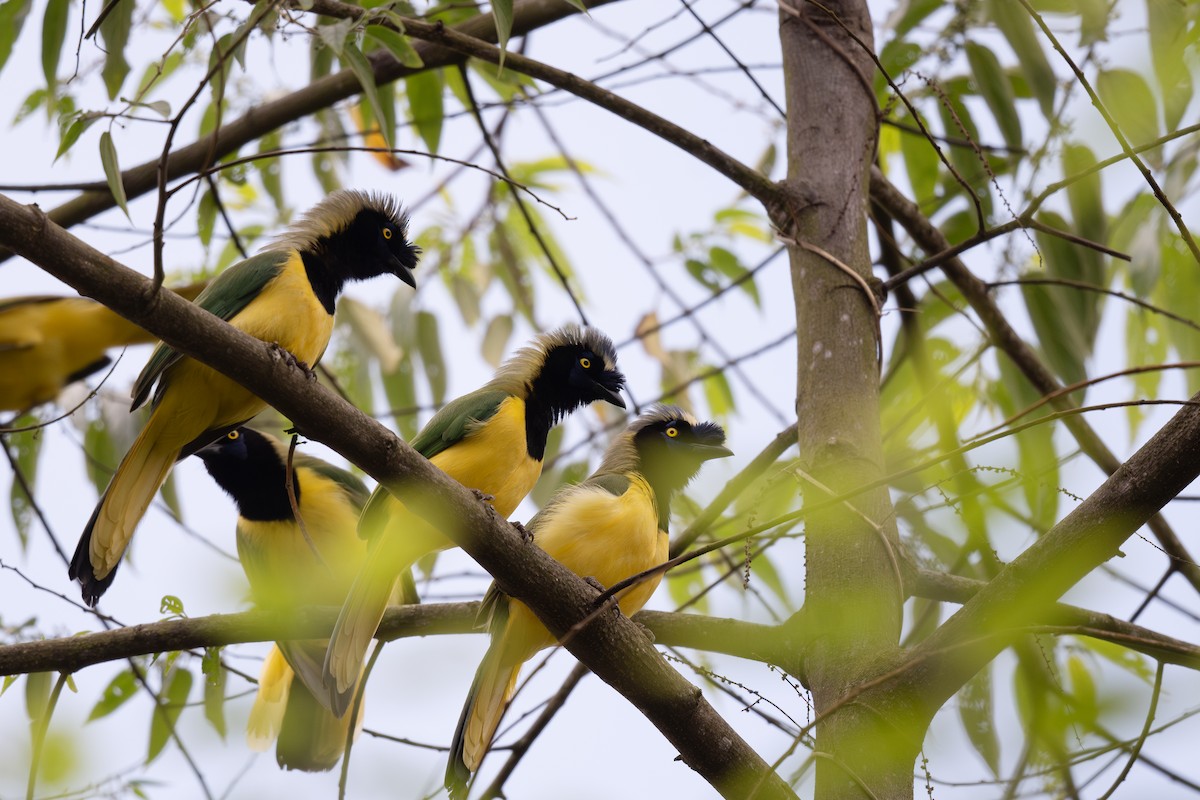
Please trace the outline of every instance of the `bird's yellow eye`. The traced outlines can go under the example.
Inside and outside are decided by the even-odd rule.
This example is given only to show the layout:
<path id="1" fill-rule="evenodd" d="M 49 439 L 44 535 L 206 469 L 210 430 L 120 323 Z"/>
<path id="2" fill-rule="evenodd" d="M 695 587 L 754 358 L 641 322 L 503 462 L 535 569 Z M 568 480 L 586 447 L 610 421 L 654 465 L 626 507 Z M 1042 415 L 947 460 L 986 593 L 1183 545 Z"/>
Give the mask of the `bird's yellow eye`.
<path id="1" fill-rule="evenodd" d="M 386 227 L 382 229 L 382 235 L 385 240 L 390 240 L 393 234 L 390 228 Z"/>
<path id="2" fill-rule="evenodd" d="M 227 438 L 232 441 L 236 441 L 240 436 L 240 432 L 235 430 L 228 434 Z"/>
<path id="3" fill-rule="evenodd" d="M 586 357 L 581 357 L 579 361 L 579 365 L 585 369 L 589 369 L 591 367 L 592 363 L 590 359 Z"/>
<path id="4" fill-rule="evenodd" d="M 666 429 L 665 434 L 670 438 L 674 438 L 678 436 L 678 429 L 673 426 Z"/>

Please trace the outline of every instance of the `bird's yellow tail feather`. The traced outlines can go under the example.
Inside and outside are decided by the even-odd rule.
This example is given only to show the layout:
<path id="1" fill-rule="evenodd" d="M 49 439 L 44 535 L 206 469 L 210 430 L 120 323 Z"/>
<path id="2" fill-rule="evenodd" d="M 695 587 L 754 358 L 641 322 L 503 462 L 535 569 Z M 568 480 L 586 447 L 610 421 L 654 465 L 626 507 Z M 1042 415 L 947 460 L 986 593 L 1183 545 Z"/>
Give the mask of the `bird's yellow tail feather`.
<path id="1" fill-rule="evenodd" d="M 382 558 L 374 558 L 382 548 L 373 542 L 372 552 L 356 580 L 342 608 L 332 633 L 326 657 L 324 673 L 332 709 L 339 716 L 344 716 L 352 701 L 365 661 L 367 650 L 392 596 L 398 576 Z"/>
<path id="2" fill-rule="evenodd" d="M 282 726 L 294 673 L 278 647 L 273 645 L 264 662 L 259 679 L 258 691 L 248 719 L 246 735 L 249 748 L 257 752 L 265 752 L 278 737 Z"/>

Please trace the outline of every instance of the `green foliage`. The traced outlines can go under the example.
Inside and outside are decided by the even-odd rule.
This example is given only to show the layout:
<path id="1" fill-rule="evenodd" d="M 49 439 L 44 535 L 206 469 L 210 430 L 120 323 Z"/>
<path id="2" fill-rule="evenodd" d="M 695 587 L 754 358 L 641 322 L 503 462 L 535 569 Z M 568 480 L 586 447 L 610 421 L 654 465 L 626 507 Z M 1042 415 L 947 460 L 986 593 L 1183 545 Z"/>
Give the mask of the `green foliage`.
<path id="1" fill-rule="evenodd" d="M 7 450 L 29 489 L 36 492 L 39 455 L 43 439 L 39 428 L 10 434 L 4 434 L 0 442 Z M 28 545 L 29 535 L 34 519 L 34 499 L 27 494 L 21 480 L 14 474 L 10 489 L 10 509 L 23 551 Z M 38 418 L 32 414 L 24 414 L 17 418 L 13 427 L 20 428 L 38 424 Z"/>

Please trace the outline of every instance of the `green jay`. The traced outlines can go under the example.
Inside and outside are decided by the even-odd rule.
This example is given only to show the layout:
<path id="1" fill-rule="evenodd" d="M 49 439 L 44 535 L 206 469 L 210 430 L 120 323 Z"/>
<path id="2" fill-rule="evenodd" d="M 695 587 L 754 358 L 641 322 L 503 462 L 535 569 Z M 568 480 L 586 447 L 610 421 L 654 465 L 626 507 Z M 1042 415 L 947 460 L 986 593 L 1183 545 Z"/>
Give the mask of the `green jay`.
<path id="1" fill-rule="evenodd" d="M 112 362 L 105 352 L 113 348 L 158 341 L 153 335 L 100 304 L 81 297 L 47 296 L 25 296 L 0 299 L 0 410 L 22 412 L 55 399 L 67 385 L 96 373 Z M 203 288 L 203 283 L 173 289 L 187 300 L 194 300 Z"/>
<path id="2" fill-rule="evenodd" d="M 668 526 L 672 499 L 697 473 L 706 460 L 733 455 L 725 446 L 723 428 L 711 422 L 700 422 L 676 406 L 658 405 L 637 418 L 609 445 L 598 469 L 582 483 L 561 488 L 527 526 L 535 544 L 577 574 L 608 587 L 665 562 L 669 555 Z M 480 619 L 485 619 L 492 639 L 473 681 L 452 740 L 445 781 L 453 796 L 459 796 L 489 747 L 502 716 L 513 695 L 522 665 L 539 651 L 557 640 L 521 600 L 507 597 L 493 584 L 485 597 Z M 657 572 L 618 594 L 619 610 L 630 617 L 644 606 L 663 577 Z"/>
<path id="3" fill-rule="evenodd" d="M 595 329 L 569 325 L 540 335 L 500 367 L 488 384 L 445 405 L 412 440 L 412 447 L 460 484 L 481 493 L 502 517 L 508 518 L 535 484 L 541 472 L 548 434 L 558 421 L 582 405 L 599 400 L 624 408 L 620 393 L 625 381 L 616 364 L 616 351 L 608 337 Z M 367 649 L 398 581 L 421 556 L 454 546 L 442 532 L 410 512 L 384 488 L 376 488 L 359 521 L 359 533 L 370 542 L 368 561 L 346 600 L 333 631 L 325 666 L 326 681 L 333 709 L 343 715 L 351 702 Z"/>
<path id="4" fill-rule="evenodd" d="M 356 535 L 358 517 L 369 493 L 362 481 L 350 472 L 298 452 L 292 456 L 292 490 L 301 526 L 287 491 L 288 447 L 275 438 L 244 426 L 195 452 L 218 485 L 233 499 L 239 511 L 236 527 L 237 550 L 257 606 L 285 612 L 306 605 L 340 605 L 365 559 L 366 543 Z M 320 772 L 334 767 L 344 751 L 350 717 L 338 718 L 329 710 L 321 674 L 327 640 L 277 642 L 264 661 L 257 694 L 246 729 L 251 749 L 264 750 L 277 739 L 277 763 L 289 769 Z"/>
<path id="5" fill-rule="evenodd" d="M 332 332 L 336 299 L 347 282 L 391 273 L 415 288 L 413 272 L 420 251 L 408 241 L 408 219 L 392 196 L 343 189 L 324 198 L 260 253 L 225 270 L 195 299 L 195 304 L 246 333 L 273 344 L 304 364 L 315 365 L 324 353 Z M 118 467 L 81 535 L 68 574 L 81 584 L 84 602 L 93 606 L 109 586 L 136 527 L 175 462 L 243 424 L 267 405 L 239 384 L 164 344 L 157 346 L 133 387 L 133 409 L 145 403 L 156 383 L 149 419 Z"/>

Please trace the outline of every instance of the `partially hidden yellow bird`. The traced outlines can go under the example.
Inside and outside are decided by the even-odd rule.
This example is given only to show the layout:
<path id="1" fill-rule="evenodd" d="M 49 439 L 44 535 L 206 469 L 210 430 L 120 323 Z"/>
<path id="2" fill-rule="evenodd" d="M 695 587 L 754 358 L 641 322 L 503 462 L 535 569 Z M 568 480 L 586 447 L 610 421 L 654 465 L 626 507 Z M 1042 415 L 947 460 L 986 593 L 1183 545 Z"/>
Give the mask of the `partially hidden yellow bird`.
<path id="1" fill-rule="evenodd" d="M 196 451 L 217 484 L 231 496 L 239 511 L 236 527 L 237 548 L 256 606 L 285 613 L 306 605 L 340 605 L 366 558 L 366 543 L 356 535 L 358 517 L 370 493 L 354 474 L 321 460 L 294 452 L 291 485 L 302 529 L 287 492 L 288 447 L 275 438 L 245 426 Z M 277 738 L 276 759 L 283 768 L 320 772 L 335 767 L 344 751 L 351 716 L 336 717 L 329 708 L 321 675 L 327 640 L 278 641 L 268 654 L 261 671 L 257 695 L 248 720 L 247 738 L 252 750 L 265 751 Z"/>
<path id="2" fill-rule="evenodd" d="M 668 560 L 668 528 L 671 500 L 697 473 L 706 460 L 730 456 L 721 426 L 697 420 L 676 406 L 658 405 L 634 420 L 609 446 L 598 469 L 582 483 L 561 488 L 527 526 L 535 544 L 577 574 L 609 587 Z M 453 796 L 462 795 L 471 773 L 476 771 L 512 698 L 522 664 L 557 640 L 523 602 L 506 596 L 493 584 L 485 597 L 480 619 L 486 619 L 492 640 L 476 674 L 452 740 L 445 781 Z M 629 587 L 618 598 L 619 608 L 629 617 L 644 606 L 661 581 L 661 572 Z"/>
<path id="3" fill-rule="evenodd" d="M 346 283 L 391 273 L 415 288 L 413 272 L 420 251 L 407 240 L 408 219 L 391 196 L 343 189 L 326 197 L 261 252 L 223 271 L 196 299 L 194 303 L 246 333 L 278 346 L 302 363 L 315 366 L 325 351 L 332 332 L 336 299 Z M 80 581 L 84 601 L 93 606 L 110 584 L 135 528 L 176 460 L 192 453 L 245 422 L 266 407 L 265 403 L 233 380 L 161 343 L 135 382 L 133 409 L 145 402 L 157 381 L 150 417 L 116 471 L 83 532 L 69 568 L 70 578 Z"/>
<path id="4" fill-rule="evenodd" d="M 616 364 L 616 351 L 608 337 L 595 329 L 569 325 L 540 335 L 500 367 L 488 384 L 445 405 L 414 438 L 411 446 L 463 486 L 480 491 L 502 517 L 508 518 L 540 477 L 548 434 L 558 421 L 581 406 L 600 399 L 623 408 L 620 392 L 625 381 Z M 454 546 L 442 532 L 410 512 L 380 486 L 372 495 L 359 523 L 359 534 L 370 541 L 368 561 L 344 604 L 332 635 L 324 671 L 333 709 L 343 715 L 350 705 L 366 653 L 398 580 L 421 556 Z M 405 596 L 405 602 L 417 602 L 415 597 Z"/>
<path id="5" fill-rule="evenodd" d="M 112 362 L 105 352 L 114 348 L 157 341 L 156 337 L 97 302 L 80 297 L 48 296 L 25 296 L 0 299 L 0 411 L 24 412 L 55 399 L 66 386 L 100 371 Z M 172 289 L 188 300 L 194 300 L 203 288 L 202 283 Z"/>

